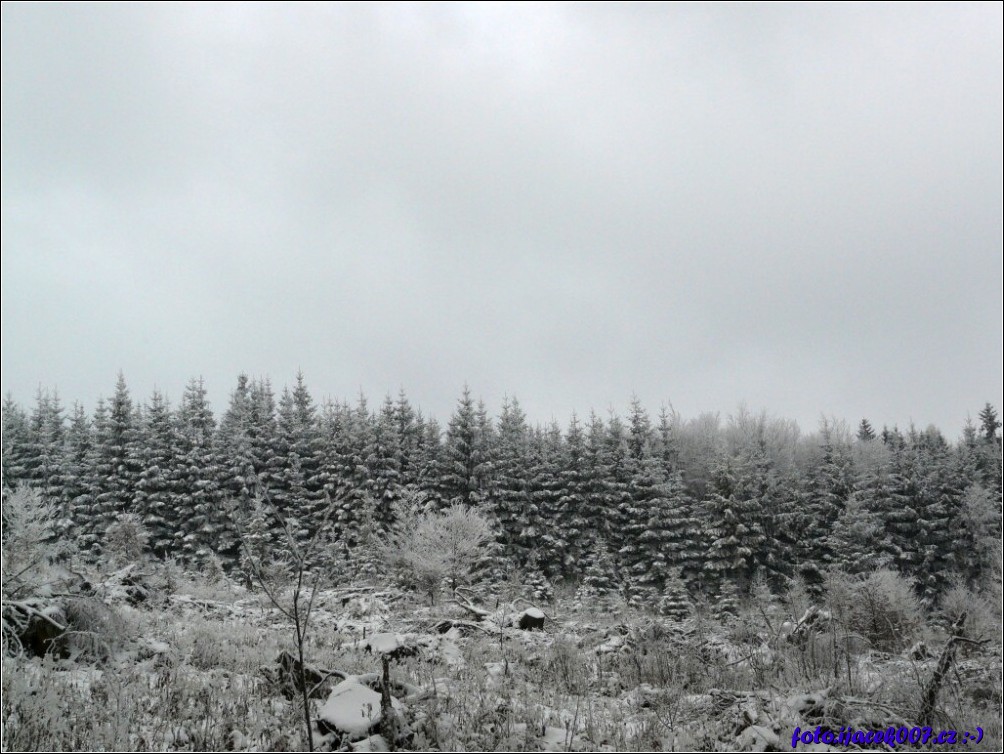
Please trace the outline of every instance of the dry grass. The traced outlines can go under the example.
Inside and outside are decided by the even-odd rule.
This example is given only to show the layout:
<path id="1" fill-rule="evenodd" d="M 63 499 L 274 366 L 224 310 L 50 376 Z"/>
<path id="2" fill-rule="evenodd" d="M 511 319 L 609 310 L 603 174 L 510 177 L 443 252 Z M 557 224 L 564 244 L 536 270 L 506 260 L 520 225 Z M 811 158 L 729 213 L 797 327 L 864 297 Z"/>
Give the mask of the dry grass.
<path id="1" fill-rule="evenodd" d="M 546 633 L 476 634 L 460 641 L 464 666 L 452 668 L 440 658 L 411 657 L 396 662 L 392 675 L 429 691 L 429 696 L 411 707 L 414 750 L 540 750 L 545 733 L 562 750 L 728 750 L 734 748 L 743 704 L 778 722 L 782 741 L 795 725 L 893 724 L 916 714 L 921 691 L 936 661 L 881 654 L 847 639 L 848 630 L 836 622 L 821 628 L 806 643 L 791 642 L 782 637 L 776 617 L 752 606 L 726 628 L 703 616 L 679 625 L 626 609 L 614 614 L 593 613 L 559 602 L 560 625 L 550 624 Z M 302 748 L 299 710 L 280 696 L 259 670 L 292 644 L 290 628 L 239 592 L 219 584 L 202 592 L 205 610 L 190 602 L 172 602 L 165 608 L 120 611 L 126 638 L 111 650 L 70 661 L 6 657 L 3 662 L 3 749 L 8 750 L 277 750 Z M 978 750 L 994 750 L 1000 743 L 1000 647 L 991 653 L 971 651 L 939 698 L 938 723 L 961 730 L 980 725 L 986 734 Z M 358 624 L 335 628 L 338 615 L 321 615 L 306 647 L 311 663 L 356 674 L 377 671 L 377 658 L 349 647 L 362 634 Z M 816 718 L 783 718 L 778 710 L 792 695 L 827 689 L 828 699 Z M 417 605 L 396 610 L 384 628 L 398 631 L 430 617 Z M 935 651 L 944 638 L 935 627 L 924 629 Z M 596 651 L 614 637 L 621 643 L 610 651 Z M 164 653 L 149 649 L 158 640 L 170 646 Z"/>

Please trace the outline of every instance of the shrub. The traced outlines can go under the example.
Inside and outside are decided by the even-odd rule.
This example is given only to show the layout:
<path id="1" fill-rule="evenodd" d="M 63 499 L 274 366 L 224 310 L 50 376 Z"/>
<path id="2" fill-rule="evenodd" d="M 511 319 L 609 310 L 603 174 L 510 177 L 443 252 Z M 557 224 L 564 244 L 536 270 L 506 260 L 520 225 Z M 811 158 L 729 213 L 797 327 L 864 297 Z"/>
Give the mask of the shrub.
<path id="1" fill-rule="evenodd" d="M 941 621 L 946 628 L 954 624 L 962 613 L 966 613 L 966 621 L 964 627 L 964 636 L 978 642 L 999 638 L 1001 634 L 1001 615 L 985 596 L 974 592 L 961 583 L 956 583 L 947 591 L 942 600 L 940 612 Z"/>
<path id="2" fill-rule="evenodd" d="M 132 637 L 133 631 L 128 622 L 112 608 L 95 598 L 81 597 L 67 600 L 64 612 L 66 621 L 67 631 L 60 639 L 60 643 L 70 656 L 84 660 L 106 660 L 125 647 Z"/>
<path id="3" fill-rule="evenodd" d="M 864 637 L 876 649 L 891 652 L 901 651 L 910 645 L 924 622 L 920 604 L 910 580 L 891 570 L 881 569 L 867 576 L 853 577 L 839 571 L 829 571 L 826 577 L 826 588 L 827 600 L 835 618 L 843 623 L 846 628 Z"/>
<path id="4" fill-rule="evenodd" d="M 426 594 L 432 603 L 444 582 L 454 591 L 460 586 L 472 584 L 476 580 L 482 568 L 487 547 L 493 537 L 487 518 L 477 509 L 456 504 L 441 512 L 430 511 L 420 512 L 414 507 L 399 510 L 397 526 L 390 536 L 377 546 L 389 569 L 402 584 L 416 588 Z"/>
<path id="5" fill-rule="evenodd" d="M 44 499 L 38 491 L 29 487 L 22 487 L 14 491 L 4 489 L 2 501 L 2 587 L 3 597 L 7 600 L 38 596 L 57 590 L 70 576 L 58 564 L 67 561 L 75 554 L 71 545 L 57 534 L 60 511 L 56 503 Z"/>
<path id="6" fill-rule="evenodd" d="M 138 515 L 132 514 L 120 514 L 115 521 L 107 529 L 105 535 L 105 553 L 115 565 L 124 565 L 137 562 L 141 559 L 146 550 L 149 539 L 149 533 Z"/>

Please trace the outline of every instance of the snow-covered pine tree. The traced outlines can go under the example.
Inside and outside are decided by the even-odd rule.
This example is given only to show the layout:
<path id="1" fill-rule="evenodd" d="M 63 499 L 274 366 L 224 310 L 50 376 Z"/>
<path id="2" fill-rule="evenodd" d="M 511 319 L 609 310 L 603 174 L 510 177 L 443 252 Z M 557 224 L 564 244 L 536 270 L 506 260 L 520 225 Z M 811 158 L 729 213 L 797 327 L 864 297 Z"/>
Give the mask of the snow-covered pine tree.
<path id="1" fill-rule="evenodd" d="M 251 451 L 258 480 L 258 489 L 265 499 L 270 499 L 280 484 L 282 460 L 278 452 L 278 433 L 276 417 L 276 405 L 273 388 L 268 378 L 252 382 L 250 389 L 250 421 L 248 429 Z"/>
<path id="2" fill-rule="evenodd" d="M 853 575 L 867 575 L 890 565 L 891 556 L 884 552 L 882 519 L 866 505 L 866 496 L 854 492 L 840 515 L 831 534 L 830 540 L 835 556 L 833 564 L 843 572 Z"/>
<path id="3" fill-rule="evenodd" d="M 540 546 L 540 542 L 528 541 L 525 535 L 527 529 L 534 527 L 538 514 L 531 487 L 531 447 L 530 432 L 525 421 L 525 416 L 516 399 L 507 396 L 504 401 L 498 425 L 498 436 L 496 476 L 491 498 L 487 501 L 489 516 L 493 521 L 496 537 L 504 563 L 498 564 L 500 572 L 507 568 L 524 569 L 532 549 Z"/>
<path id="4" fill-rule="evenodd" d="M 660 410 L 658 426 L 656 430 L 658 438 L 656 455 L 660 460 L 665 477 L 669 478 L 676 474 L 680 473 L 679 444 L 678 436 L 679 430 L 679 416 L 664 404 Z"/>
<path id="5" fill-rule="evenodd" d="M 261 498 L 257 497 L 251 500 L 248 514 L 241 528 L 241 545 L 238 563 L 246 584 L 250 587 L 263 576 L 267 582 L 273 571 L 272 559 L 276 552 L 276 542 L 275 525 Z"/>
<path id="6" fill-rule="evenodd" d="M 616 558 L 619 572 L 623 575 L 622 586 L 627 586 L 625 567 L 633 560 L 630 554 L 638 549 L 637 536 L 647 523 L 647 518 L 642 518 L 639 525 L 637 516 L 647 513 L 636 507 L 631 488 L 633 465 L 628 444 L 628 438 L 623 421 L 613 413 L 607 424 L 605 440 L 605 465 L 603 479 L 606 495 L 607 508 L 605 512 L 610 530 L 607 535 L 607 542 Z"/>
<path id="7" fill-rule="evenodd" d="M 653 512 L 654 518 L 650 528 L 660 531 L 657 541 L 665 553 L 664 561 L 667 567 L 678 569 L 686 584 L 699 580 L 703 568 L 706 549 L 710 543 L 705 540 L 700 523 L 679 472 L 675 472 L 663 480 L 659 488 L 659 505 Z"/>
<path id="8" fill-rule="evenodd" d="M 545 428 L 537 428 L 531 433 L 530 450 L 530 492 L 532 504 L 529 512 L 532 516 L 522 531 L 522 537 L 530 551 L 530 560 L 527 564 L 528 573 L 536 567 L 549 583 L 561 578 L 563 572 L 564 554 L 568 547 L 567 535 L 563 528 L 560 499 L 562 493 L 561 466 L 563 443 L 560 426 L 553 421 Z"/>
<path id="9" fill-rule="evenodd" d="M 980 434 L 979 441 L 976 445 L 979 451 L 977 458 L 977 466 L 982 476 L 982 486 L 996 493 L 999 505 L 1002 498 L 1002 463 L 1004 457 L 1002 453 L 1001 421 L 995 408 L 988 402 L 979 414 L 980 422 Z"/>
<path id="10" fill-rule="evenodd" d="M 301 546 L 312 538 L 326 513 L 327 503 L 321 488 L 314 485 L 319 481 L 317 474 L 317 451 L 319 440 L 316 408 L 305 382 L 302 372 L 298 372 L 293 390 L 285 389 L 280 399 L 277 420 L 277 469 L 276 488 L 271 494 L 271 501 L 280 516 L 288 521 L 296 521 L 299 527 L 293 534 Z"/>
<path id="11" fill-rule="evenodd" d="M 594 608 L 598 607 L 602 609 L 611 607 L 621 589 L 622 584 L 617 569 L 616 561 L 604 539 L 598 539 L 595 544 L 591 557 L 584 570 L 582 581 L 576 593 L 576 601 L 581 603 L 583 607 Z"/>
<path id="12" fill-rule="evenodd" d="M 251 437 L 252 409 L 251 379 L 243 372 L 238 378 L 237 385 L 230 395 L 229 404 L 221 419 L 217 434 L 217 445 L 220 461 L 220 488 L 224 503 L 238 528 L 242 528 L 250 514 L 254 499 L 259 495 L 259 484 L 255 468 Z M 235 552 L 228 555 L 240 555 Z"/>
<path id="13" fill-rule="evenodd" d="M 405 391 L 401 388 L 393 408 L 393 419 L 395 424 L 397 441 L 396 448 L 399 478 L 398 482 L 401 487 L 408 489 L 416 489 L 419 483 L 420 469 L 418 465 L 418 449 L 421 442 L 422 427 L 414 410 L 408 401 Z"/>
<path id="14" fill-rule="evenodd" d="M 723 579 L 718 583 L 717 595 L 713 608 L 713 614 L 720 623 L 728 623 L 738 616 L 740 609 L 740 601 L 739 590 L 735 581 L 728 579 Z"/>
<path id="15" fill-rule="evenodd" d="M 363 554 L 355 552 L 356 548 L 362 545 L 372 531 L 375 502 L 366 489 L 371 475 L 367 462 L 368 449 L 371 445 L 374 425 L 365 396 L 360 395 L 357 406 L 346 415 L 341 427 L 341 436 L 337 443 L 337 486 L 333 498 L 333 532 L 343 553 L 352 569 L 357 569 L 364 565 L 359 559 Z"/>
<path id="16" fill-rule="evenodd" d="M 36 404 L 30 418 L 30 428 L 27 464 L 29 470 L 28 480 L 42 495 L 44 499 L 55 502 L 61 502 L 64 483 L 63 446 L 65 427 L 63 412 L 57 392 L 39 389 L 36 396 Z"/>
<path id="17" fill-rule="evenodd" d="M 149 536 L 148 545 L 156 556 L 163 558 L 180 551 L 181 541 L 180 522 L 185 511 L 179 508 L 177 447 L 178 436 L 170 406 L 163 394 L 155 389 L 143 415 L 139 433 L 141 440 L 136 445 L 136 462 L 140 470 L 136 490 L 135 512 Z"/>
<path id="18" fill-rule="evenodd" d="M 711 528 L 711 541 L 705 564 L 705 570 L 718 585 L 720 595 L 729 595 L 734 590 L 740 593 L 747 589 L 757 565 L 756 555 L 763 545 L 765 537 L 761 527 L 759 483 L 754 474 L 754 465 L 750 461 L 723 456 L 717 463 L 713 471 L 712 483 L 703 505 Z"/>
<path id="19" fill-rule="evenodd" d="M 420 414 L 416 421 L 418 428 L 418 440 L 415 453 L 415 464 L 417 468 L 417 490 L 438 510 L 443 510 L 446 506 L 447 492 L 444 486 L 445 464 L 442 428 L 434 418 L 423 418 Z"/>
<path id="20" fill-rule="evenodd" d="M 215 446 L 215 420 L 208 402 L 204 382 L 201 377 L 190 380 L 185 389 L 177 412 L 177 426 L 176 485 L 181 536 L 181 556 L 193 563 L 205 564 L 216 551 L 232 549 L 235 536 L 222 503 L 223 499 L 218 481 L 221 477 L 219 459 Z"/>
<path id="21" fill-rule="evenodd" d="M 450 500 L 458 500 L 467 506 L 476 506 L 486 499 L 492 482 L 493 460 L 492 456 L 493 428 L 482 403 L 475 405 L 469 389 L 466 385 L 448 427 L 447 432 L 442 482 L 442 489 L 445 497 Z"/>
<path id="22" fill-rule="evenodd" d="M 836 553 L 832 537 L 837 521 L 844 510 L 853 491 L 853 471 L 850 458 L 850 447 L 837 436 L 829 422 L 824 420 L 820 432 L 819 452 L 806 474 L 803 489 L 799 496 L 801 516 L 796 529 L 801 532 L 817 532 L 817 536 L 796 538 L 795 544 L 799 548 L 798 557 L 802 565 L 801 574 L 810 590 L 815 592 L 822 587 L 824 572 L 835 564 Z"/>
<path id="23" fill-rule="evenodd" d="M 663 497 L 661 463 L 652 450 L 654 440 L 649 419 L 637 398 L 632 400 L 627 445 L 628 494 L 623 500 L 618 512 L 621 530 L 625 535 L 619 555 L 628 602 L 634 606 L 654 609 L 670 566 L 668 547 L 670 533 L 668 529 L 669 501 Z"/>
<path id="24" fill-rule="evenodd" d="M 564 544 L 561 562 L 561 576 L 566 579 L 574 578 L 585 565 L 585 556 L 591 549 L 589 522 L 587 512 L 590 484 L 587 467 L 585 437 L 576 415 L 573 411 L 562 448 L 563 454 L 559 462 L 559 486 L 557 490 L 557 507 L 555 524 L 561 533 Z"/>
<path id="25" fill-rule="evenodd" d="M 14 401 L 11 395 L 7 394 L 4 401 L 2 411 L 2 480 L 4 489 L 13 489 L 28 480 L 30 462 L 29 457 L 31 440 L 28 416 L 22 407 Z"/>
<path id="26" fill-rule="evenodd" d="M 688 593 L 679 567 L 671 567 L 668 572 L 664 582 L 663 592 L 658 604 L 660 614 L 675 621 L 684 621 L 693 614 L 694 608 Z"/>
<path id="27" fill-rule="evenodd" d="M 919 492 L 917 485 L 919 478 L 914 472 L 913 466 L 915 457 L 901 437 L 894 436 L 888 446 L 893 450 L 883 486 L 874 491 L 880 495 L 873 500 L 873 507 L 883 520 L 886 545 L 892 553 L 894 567 L 902 574 L 908 576 L 914 575 L 921 558 L 915 538 L 918 518 L 917 503 Z"/>
<path id="28" fill-rule="evenodd" d="M 365 453 L 365 464 L 369 471 L 369 477 L 366 483 L 366 490 L 374 502 L 373 523 L 375 537 L 385 535 L 393 524 L 394 512 L 397 501 L 403 497 L 403 487 L 401 481 L 401 446 L 394 404 L 389 394 L 385 398 L 373 427 Z"/>
<path id="29" fill-rule="evenodd" d="M 330 500 L 334 498 L 340 485 L 342 471 L 341 458 L 341 449 L 346 440 L 346 426 L 350 421 L 351 408 L 345 403 L 328 400 L 319 408 L 317 442 L 314 452 L 315 477 L 312 482 L 313 487 Z M 326 542 L 332 538 L 326 535 Z"/>
<path id="30" fill-rule="evenodd" d="M 90 510 L 87 482 L 89 470 L 88 465 L 93 437 L 91 422 L 80 403 L 75 403 L 70 419 L 66 434 L 63 452 L 63 464 L 65 471 L 62 495 L 71 521 L 71 529 L 75 538 L 80 523 L 78 513 Z M 83 508 L 77 509 L 83 503 Z"/>
<path id="31" fill-rule="evenodd" d="M 89 485 L 93 502 L 87 525 L 82 533 L 85 540 L 82 544 L 93 546 L 102 538 L 110 525 L 115 522 L 120 514 L 133 513 L 138 476 L 133 445 L 136 441 L 136 411 L 121 371 L 117 379 L 115 391 L 111 400 L 106 406 L 100 400 L 95 412 L 95 433 L 91 459 Z"/>
<path id="32" fill-rule="evenodd" d="M 918 493 L 915 503 L 917 515 L 917 529 L 915 533 L 919 558 L 913 576 L 916 580 L 922 596 L 933 604 L 949 587 L 954 563 L 953 550 L 957 547 L 951 535 L 957 531 L 952 524 L 959 519 L 966 483 L 961 477 L 956 456 L 938 431 L 932 427 L 914 438 L 912 443 L 915 460 L 912 471 L 916 479 L 915 486 Z"/>
<path id="33" fill-rule="evenodd" d="M 586 504 L 583 511 L 586 522 L 586 527 L 583 539 L 583 558 L 588 564 L 595 557 L 600 540 L 608 548 L 612 548 L 611 541 L 615 535 L 616 519 L 616 510 L 609 482 L 609 465 L 607 439 L 607 430 L 602 420 L 595 412 L 591 412 L 586 438 L 585 457 Z"/>

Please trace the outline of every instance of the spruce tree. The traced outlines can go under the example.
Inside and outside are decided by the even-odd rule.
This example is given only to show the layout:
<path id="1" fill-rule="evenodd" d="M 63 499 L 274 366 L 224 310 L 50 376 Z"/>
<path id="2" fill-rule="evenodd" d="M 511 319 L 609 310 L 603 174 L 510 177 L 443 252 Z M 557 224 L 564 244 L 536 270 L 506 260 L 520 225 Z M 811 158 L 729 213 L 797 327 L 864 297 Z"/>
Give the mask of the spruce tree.
<path id="1" fill-rule="evenodd" d="M 493 430 L 483 404 L 475 405 L 469 389 L 465 384 L 464 390 L 448 426 L 444 456 L 444 463 L 441 489 L 448 500 L 461 502 L 468 506 L 476 506 L 487 499 L 492 479 L 492 452 Z"/>
<path id="2" fill-rule="evenodd" d="M 489 500 L 490 513 L 495 525 L 497 539 L 503 555 L 512 567 L 522 569 L 526 564 L 532 547 L 539 543 L 526 540 L 526 530 L 534 526 L 538 515 L 532 489 L 531 450 L 530 432 L 525 421 L 525 416 L 517 400 L 505 398 L 498 427 L 498 463 L 493 495 Z"/>
<path id="3" fill-rule="evenodd" d="M 278 433 L 274 392 L 270 380 L 266 379 L 253 381 L 250 390 L 250 419 L 248 431 L 255 471 L 258 479 L 258 493 L 270 501 L 281 483 L 281 471 L 282 459 L 278 451 Z"/>
<path id="4" fill-rule="evenodd" d="M 253 399 L 251 379 L 245 374 L 240 374 L 235 388 L 231 393 L 228 407 L 222 415 L 217 433 L 217 445 L 220 468 L 220 492 L 236 523 L 243 522 L 250 515 L 254 499 L 259 496 L 259 486 L 252 444 L 252 428 Z"/>
<path id="5" fill-rule="evenodd" d="M 276 552 L 276 535 L 271 517 L 267 512 L 261 498 L 252 499 L 246 520 L 241 530 L 241 546 L 238 560 L 240 569 L 249 588 L 259 579 L 266 578 L 272 574 L 274 569 L 273 559 Z"/>
<path id="6" fill-rule="evenodd" d="M 718 585 L 720 594 L 730 594 L 733 586 L 742 594 L 747 589 L 757 566 L 757 556 L 766 538 L 761 526 L 762 483 L 756 472 L 756 464 L 748 460 L 737 459 L 725 456 L 714 467 L 710 493 L 704 503 L 711 527 L 712 539 L 704 568 Z"/>
<path id="7" fill-rule="evenodd" d="M 148 546 L 155 555 L 162 558 L 180 550 L 181 543 L 180 522 L 187 511 L 179 507 L 178 472 L 178 435 L 171 409 L 164 395 L 155 389 L 143 417 L 140 440 L 135 447 L 135 456 L 139 471 L 136 489 L 135 512 L 149 534 Z"/>
<path id="8" fill-rule="evenodd" d="M 629 603 L 639 606 L 654 607 L 671 563 L 667 549 L 669 541 L 669 502 L 662 494 L 662 465 L 652 451 L 653 438 L 649 419 L 636 397 L 632 402 L 627 441 L 628 455 L 626 463 L 628 494 L 622 498 L 618 511 L 619 525 L 624 537 L 619 556 Z"/>
<path id="9" fill-rule="evenodd" d="M 561 566 L 563 577 L 570 578 L 580 573 L 592 549 L 590 523 L 588 513 L 589 495 L 591 485 L 587 465 L 585 436 L 574 411 L 566 435 L 559 471 L 560 483 L 557 494 L 557 518 L 554 523 L 562 534 L 565 545 Z"/>
<path id="10" fill-rule="evenodd" d="M 447 507 L 448 491 L 443 481 L 446 477 L 445 466 L 445 451 L 442 438 L 443 434 L 439 423 L 433 418 L 423 419 L 420 415 L 416 421 L 419 428 L 417 433 L 418 441 L 415 455 L 417 470 L 417 487 L 422 497 L 429 501 L 436 510 L 443 510 Z"/>
<path id="11" fill-rule="evenodd" d="M 658 517 L 652 524 L 653 530 L 661 530 L 658 541 L 665 554 L 664 562 L 677 570 L 686 583 L 698 581 L 704 565 L 704 554 L 709 543 L 705 541 L 698 517 L 681 477 L 681 473 L 677 471 L 667 476 L 661 484 L 659 500 L 660 504 L 654 512 Z"/>
<path id="12" fill-rule="evenodd" d="M 14 398 L 8 393 L 3 403 L 3 489 L 14 489 L 28 479 L 28 457 L 31 435 L 28 423 L 28 416 L 20 406 L 14 402 Z"/>
<path id="13" fill-rule="evenodd" d="M 678 416 L 664 405 L 660 410 L 658 431 L 658 458 L 660 459 L 664 475 L 668 478 L 680 472 L 680 466 L 678 432 Z"/>
<path id="14" fill-rule="evenodd" d="M 31 438 L 28 416 L 22 407 L 14 401 L 12 396 L 8 393 L 4 401 L 2 411 L 2 480 L 4 489 L 13 489 L 28 481 L 30 463 L 29 459 Z"/>
<path id="15" fill-rule="evenodd" d="M 853 491 L 853 471 L 850 460 L 850 448 L 838 441 L 828 423 L 824 422 L 821 432 L 821 440 L 818 457 L 808 471 L 805 486 L 800 497 L 802 515 L 797 530 L 804 532 L 818 532 L 817 536 L 801 539 L 798 544 L 802 570 L 801 574 L 812 589 L 822 585 L 822 574 L 834 564 L 836 552 L 831 535 Z"/>
<path id="16" fill-rule="evenodd" d="M 296 522 L 294 534 L 301 545 L 312 537 L 325 515 L 327 506 L 322 488 L 318 486 L 317 449 L 320 441 L 315 406 L 304 379 L 302 372 L 298 372 L 293 390 L 285 389 L 280 400 L 277 418 L 276 476 L 270 500 L 280 515 L 289 522 Z"/>
<path id="17" fill-rule="evenodd" d="M 956 560 L 953 551 L 957 545 L 952 535 L 959 532 L 955 525 L 960 516 L 967 481 L 960 475 L 956 457 L 940 434 L 929 430 L 914 447 L 912 470 L 916 492 L 914 507 L 917 514 L 915 537 L 917 558 L 912 575 L 916 580 L 922 596 L 933 602 L 948 589 L 952 567 Z"/>
<path id="18" fill-rule="evenodd" d="M 889 566 L 892 559 L 885 551 L 883 540 L 884 536 L 881 517 L 869 508 L 866 502 L 867 498 L 856 491 L 848 501 L 846 506 L 840 515 L 829 538 L 835 557 L 832 564 L 847 574 L 858 576 L 866 576 Z"/>
<path id="19" fill-rule="evenodd" d="M 95 412 L 95 432 L 90 469 L 91 473 L 89 482 L 93 503 L 87 528 L 82 532 L 88 545 L 92 546 L 103 537 L 108 527 L 116 521 L 119 515 L 134 513 L 135 493 L 139 477 L 133 445 L 136 441 L 136 411 L 121 371 L 118 376 L 114 394 L 107 406 L 100 401 Z"/>
<path id="20" fill-rule="evenodd" d="M 605 425 L 595 412 L 591 412 L 585 448 L 585 479 L 587 484 L 585 514 L 587 529 L 583 541 L 585 550 L 584 557 L 587 561 L 594 556 L 599 543 L 602 539 L 605 547 L 611 548 L 617 524 L 615 519 L 616 509 L 608 479 L 609 469 L 607 434 Z"/>
<path id="21" fill-rule="evenodd" d="M 75 537 L 83 522 L 83 518 L 91 511 L 90 505 L 88 481 L 89 475 L 89 462 L 93 437 L 91 422 L 84 409 L 79 403 L 75 403 L 67 430 L 64 448 L 63 465 L 65 470 L 64 485 L 62 495 L 66 504 Z"/>
<path id="22" fill-rule="evenodd" d="M 591 558 L 585 568 L 582 581 L 576 593 L 576 598 L 583 606 L 605 608 L 609 608 L 620 590 L 621 584 L 615 560 L 605 540 L 601 538 L 596 541 Z"/>
<path id="23" fill-rule="evenodd" d="M 375 503 L 367 487 L 371 474 L 367 464 L 368 450 L 371 446 L 375 423 L 370 414 L 365 396 L 360 395 L 358 405 L 346 416 L 338 446 L 337 454 L 339 467 L 337 488 L 333 500 L 334 535 L 338 538 L 339 547 L 353 568 L 359 567 L 357 548 L 364 543 L 372 529 Z"/>
<path id="24" fill-rule="evenodd" d="M 607 424 L 605 438 L 605 465 L 602 478 L 606 501 L 605 517 L 608 521 L 607 540 L 612 552 L 616 555 L 619 570 L 626 576 L 624 568 L 632 560 L 628 553 L 636 551 L 639 526 L 635 517 L 639 510 L 635 506 L 631 488 L 633 466 L 624 424 L 618 416 L 612 415 Z"/>
<path id="25" fill-rule="evenodd" d="M 373 425 L 365 452 L 365 464 L 369 473 L 365 487 L 374 504 L 374 535 L 385 535 L 393 526 L 396 504 L 402 499 L 404 492 L 401 480 L 401 469 L 402 451 L 394 403 L 388 394 Z"/>
<path id="26" fill-rule="evenodd" d="M 420 478 L 419 455 L 419 447 L 422 441 L 422 426 L 415 411 L 410 404 L 402 387 L 393 408 L 393 418 L 396 426 L 397 448 L 397 461 L 400 486 L 409 489 L 416 489 Z"/>
<path id="27" fill-rule="evenodd" d="M 1002 425 L 997 412 L 991 403 L 987 402 L 984 407 L 979 413 L 981 433 L 984 440 L 989 443 L 998 442 L 1000 438 L 999 431 Z"/>
<path id="28" fill-rule="evenodd" d="M 529 464 L 531 502 L 521 536 L 529 555 L 525 570 L 532 575 L 539 571 L 541 578 L 536 579 L 542 593 L 548 590 L 542 585 L 545 581 L 549 584 L 561 577 L 565 569 L 565 555 L 569 545 L 567 533 L 563 530 L 561 465 L 563 444 L 560 427 L 553 421 L 546 429 L 537 428 L 531 435 L 531 443 Z"/>
<path id="29" fill-rule="evenodd" d="M 680 568 L 671 568 L 666 576 L 664 590 L 658 605 L 660 614 L 674 621 L 684 621 L 694 613 L 694 607 L 688 595 Z"/>
<path id="30" fill-rule="evenodd" d="M 61 500 L 64 483 L 62 462 L 63 458 L 64 424 L 63 410 L 56 392 L 43 391 L 40 387 L 36 396 L 36 405 L 30 417 L 28 451 L 26 461 L 28 481 L 41 493 L 44 499 L 56 502 Z"/>
<path id="31" fill-rule="evenodd" d="M 208 403 L 203 378 L 191 379 L 183 393 L 177 414 L 176 490 L 180 520 L 182 555 L 194 563 L 205 564 L 217 553 L 235 550 L 235 533 L 222 504 L 223 498 L 219 485 L 221 474 L 218 454 L 215 445 L 215 419 Z"/>

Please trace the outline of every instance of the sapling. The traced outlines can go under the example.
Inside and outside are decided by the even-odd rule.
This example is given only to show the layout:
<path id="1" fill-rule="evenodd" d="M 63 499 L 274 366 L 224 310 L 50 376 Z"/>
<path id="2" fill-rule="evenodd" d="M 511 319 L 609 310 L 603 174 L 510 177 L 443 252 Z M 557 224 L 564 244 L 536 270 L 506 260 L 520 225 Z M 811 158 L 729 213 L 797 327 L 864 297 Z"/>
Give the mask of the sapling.
<path id="1" fill-rule="evenodd" d="M 245 554 L 244 563 L 275 608 L 293 624 L 298 664 L 294 670 L 302 704 L 305 735 L 309 751 L 314 750 L 311 720 L 310 700 L 305 660 L 305 648 L 314 601 L 320 576 L 319 572 L 311 573 L 308 565 L 314 548 L 324 527 L 319 525 L 311 539 L 306 544 L 301 545 L 290 522 L 279 513 L 269 501 L 270 506 L 281 527 L 286 545 L 285 560 L 292 583 L 292 591 L 288 603 L 283 600 L 280 591 L 283 584 L 273 582 L 263 566 L 261 559 L 255 556 L 246 537 L 242 537 L 242 544 Z M 324 517 L 330 516 L 330 506 Z"/>

